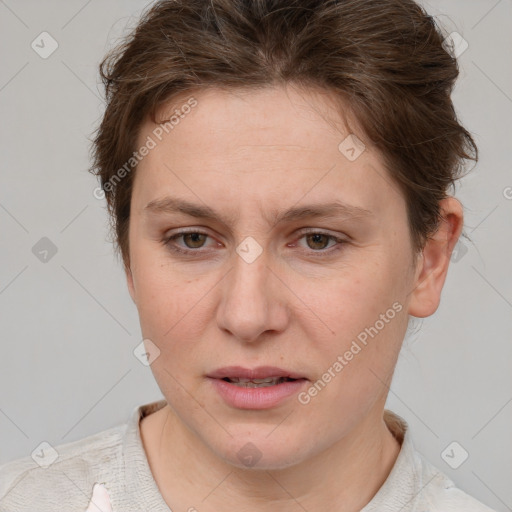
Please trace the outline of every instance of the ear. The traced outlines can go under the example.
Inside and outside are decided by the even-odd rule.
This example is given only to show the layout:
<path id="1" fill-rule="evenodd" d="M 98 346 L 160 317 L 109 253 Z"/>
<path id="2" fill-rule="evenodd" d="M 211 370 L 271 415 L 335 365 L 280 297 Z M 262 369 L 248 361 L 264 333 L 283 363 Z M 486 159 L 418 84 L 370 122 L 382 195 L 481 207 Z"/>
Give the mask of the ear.
<path id="1" fill-rule="evenodd" d="M 124 266 L 125 275 L 126 275 L 128 289 L 133 302 L 136 304 L 136 295 L 133 277 L 130 265 L 131 264 L 127 263 Z"/>
<path id="2" fill-rule="evenodd" d="M 449 197 L 440 201 L 442 219 L 436 232 L 426 243 L 418 262 L 408 311 L 409 315 L 422 318 L 434 314 L 440 303 L 441 292 L 446 278 L 452 252 L 458 240 L 463 228 L 463 211 L 461 203 L 453 197 Z"/>

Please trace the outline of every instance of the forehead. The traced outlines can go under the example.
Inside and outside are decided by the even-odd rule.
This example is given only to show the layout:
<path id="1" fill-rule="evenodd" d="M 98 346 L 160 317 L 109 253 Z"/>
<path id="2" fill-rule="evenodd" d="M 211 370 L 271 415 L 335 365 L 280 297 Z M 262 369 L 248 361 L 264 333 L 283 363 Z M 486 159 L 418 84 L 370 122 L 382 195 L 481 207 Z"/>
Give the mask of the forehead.
<path id="1" fill-rule="evenodd" d="M 378 212 L 389 204 L 389 198 L 402 200 L 397 187 L 385 170 L 379 153 L 366 142 L 366 147 L 358 145 L 358 136 L 350 132 L 340 116 L 338 104 L 324 91 L 278 87 L 258 90 L 234 90 L 212 89 L 185 94 L 176 97 L 157 112 L 157 121 L 173 121 L 159 126 L 146 119 L 139 133 L 139 147 L 151 137 L 156 145 L 138 165 L 134 189 L 139 208 L 171 191 L 176 195 L 176 188 L 192 199 L 200 191 L 202 202 L 217 204 L 227 201 L 223 207 L 236 206 L 234 202 L 242 193 L 247 204 L 253 199 L 263 206 L 265 202 L 299 202 L 302 196 L 313 201 L 338 200 Z M 347 113 L 352 127 L 358 125 Z"/>
<path id="2" fill-rule="evenodd" d="M 289 85 L 256 89 L 208 89 L 178 96 L 159 110 L 157 120 L 169 119 L 174 113 L 179 115 L 178 124 L 162 137 L 179 141 L 180 149 L 187 151 L 201 144 L 201 149 L 208 151 L 213 155 L 221 153 L 220 149 L 239 154 L 241 159 L 256 153 L 290 153 L 301 158 L 306 154 L 314 156 L 330 147 L 336 151 L 340 138 L 349 134 L 349 130 L 341 119 L 332 95 L 320 89 L 305 89 Z M 190 112 L 179 116 L 180 111 L 192 96 L 197 104 Z M 202 156 L 196 152 L 188 156 L 192 158 Z M 151 123 L 145 123 L 146 130 L 155 125 Z M 349 113 L 345 108 L 343 115 Z"/>

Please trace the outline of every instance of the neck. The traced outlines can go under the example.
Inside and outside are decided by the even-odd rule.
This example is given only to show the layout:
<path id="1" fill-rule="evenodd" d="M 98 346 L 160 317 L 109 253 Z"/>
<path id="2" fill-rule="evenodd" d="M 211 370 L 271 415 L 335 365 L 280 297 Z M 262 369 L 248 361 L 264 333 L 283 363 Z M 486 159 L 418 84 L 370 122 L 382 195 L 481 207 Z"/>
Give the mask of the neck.
<path id="1" fill-rule="evenodd" d="M 200 510 L 206 512 L 222 510 L 227 503 L 241 512 L 248 511 L 270 512 L 278 508 L 284 512 L 296 512 L 298 505 L 311 512 L 328 508 L 346 512 L 359 511 L 370 501 L 385 481 L 393 466 L 400 450 L 400 445 L 386 426 L 382 418 L 382 410 L 378 410 L 367 417 L 346 436 L 325 451 L 301 463 L 284 469 L 272 470 L 240 469 L 231 465 L 220 459 L 196 437 L 167 406 L 143 419 L 140 425 L 141 435 L 149 464 L 158 487 L 165 501 L 172 510 Z"/>

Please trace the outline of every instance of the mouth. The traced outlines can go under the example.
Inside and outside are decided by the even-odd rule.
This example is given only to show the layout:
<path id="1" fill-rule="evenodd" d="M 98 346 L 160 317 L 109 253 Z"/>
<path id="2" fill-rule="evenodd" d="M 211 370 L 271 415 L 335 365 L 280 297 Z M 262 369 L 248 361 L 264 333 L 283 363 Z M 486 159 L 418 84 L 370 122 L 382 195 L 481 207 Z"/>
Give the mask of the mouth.
<path id="1" fill-rule="evenodd" d="M 304 388 L 309 380 L 302 374 L 294 371 L 271 366 L 262 366 L 254 368 L 246 368 L 239 366 L 230 366 L 215 370 L 206 376 L 216 390 L 228 405 L 240 409 L 265 409 L 277 406 L 290 398 Z"/>
<path id="2" fill-rule="evenodd" d="M 274 386 L 281 384 L 285 382 L 290 382 L 298 380 L 305 380 L 303 379 L 294 379 L 287 377 L 281 377 L 278 376 L 274 377 L 269 377 L 261 379 L 253 379 L 241 378 L 237 377 L 231 378 L 226 377 L 221 379 L 222 380 L 243 388 L 258 388 Z"/>
<path id="3" fill-rule="evenodd" d="M 289 402 L 292 397 L 303 390 L 309 380 L 303 375 L 296 372 L 269 366 L 263 366 L 251 369 L 238 366 L 231 366 L 218 369 L 206 375 L 216 393 L 222 398 L 227 405 L 237 409 L 249 409 L 258 410 L 274 408 Z"/>
<path id="4" fill-rule="evenodd" d="M 239 385 L 244 385 L 252 383 L 256 385 L 277 385 L 283 382 L 299 380 L 308 380 L 305 375 L 294 371 L 272 366 L 261 366 L 253 368 L 247 368 L 240 366 L 230 366 L 219 368 L 207 374 L 209 378 L 219 379 Z"/>

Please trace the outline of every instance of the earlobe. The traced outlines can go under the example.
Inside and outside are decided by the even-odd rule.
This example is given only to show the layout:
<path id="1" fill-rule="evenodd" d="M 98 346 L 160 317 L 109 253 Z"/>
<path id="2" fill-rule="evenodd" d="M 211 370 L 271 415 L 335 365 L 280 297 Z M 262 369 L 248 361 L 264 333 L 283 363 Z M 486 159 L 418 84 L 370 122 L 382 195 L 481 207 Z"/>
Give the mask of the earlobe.
<path id="1" fill-rule="evenodd" d="M 421 255 L 412 289 L 410 293 L 409 314 L 413 316 L 422 318 L 434 314 L 439 305 L 443 286 L 446 278 L 452 252 L 458 240 L 463 228 L 463 211 L 460 202 L 452 196 L 440 201 L 442 219 L 438 229 L 427 241 Z"/>

